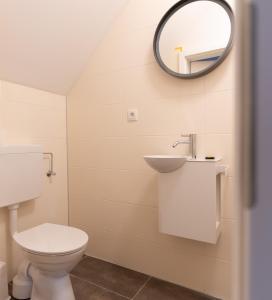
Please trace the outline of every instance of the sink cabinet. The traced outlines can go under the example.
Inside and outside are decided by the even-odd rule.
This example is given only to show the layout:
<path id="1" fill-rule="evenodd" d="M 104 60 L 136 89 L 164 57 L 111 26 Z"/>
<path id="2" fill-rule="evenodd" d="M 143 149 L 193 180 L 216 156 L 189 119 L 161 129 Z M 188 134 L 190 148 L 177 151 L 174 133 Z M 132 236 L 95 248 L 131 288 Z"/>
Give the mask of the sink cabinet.
<path id="1" fill-rule="evenodd" d="M 209 243 L 216 244 L 221 232 L 221 214 L 222 192 L 221 177 L 226 168 L 220 162 L 220 160 L 214 161 L 186 161 L 182 167 L 174 172 L 168 173 L 159 173 L 159 230 L 162 233 Z"/>

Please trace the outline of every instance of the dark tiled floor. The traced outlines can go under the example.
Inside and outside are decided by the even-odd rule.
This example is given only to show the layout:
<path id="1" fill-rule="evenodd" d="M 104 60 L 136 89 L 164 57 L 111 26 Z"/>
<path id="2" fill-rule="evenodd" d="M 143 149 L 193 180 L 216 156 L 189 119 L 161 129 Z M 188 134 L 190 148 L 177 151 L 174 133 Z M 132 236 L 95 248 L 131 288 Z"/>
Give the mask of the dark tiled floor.
<path id="1" fill-rule="evenodd" d="M 145 284 L 149 277 L 146 275 L 124 268 L 93 258 L 85 257 L 79 264 L 72 272 L 72 274 L 79 278 L 83 279 L 94 284 L 105 288 L 111 291 L 115 292 L 128 298 L 132 298 L 143 285 Z"/>
<path id="2" fill-rule="evenodd" d="M 89 257 L 85 257 L 72 272 L 71 279 L 75 294 L 76 300 L 154 300 L 216 300 L 215 298 L 209 297 L 179 286 L 148 276 L 144 274 L 127 269 L 104 261 Z"/>
<path id="3" fill-rule="evenodd" d="M 150 277 L 144 274 L 140 273 L 121 267 L 90 257 L 85 257 L 80 263 L 72 272 L 71 278 L 76 297 L 76 300 L 120 300 L 124 299 L 139 300 L 215 300 L 215 299 L 195 292 L 185 288 Z"/>
<path id="4" fill-rule="evenodd" d="M 124 300 L 128 298 L 126 298 L 102 288 L 77 278 L 71 275 L 71 279 L 73 287 L 75 292 L 76 298 L 76 300 Z"/>

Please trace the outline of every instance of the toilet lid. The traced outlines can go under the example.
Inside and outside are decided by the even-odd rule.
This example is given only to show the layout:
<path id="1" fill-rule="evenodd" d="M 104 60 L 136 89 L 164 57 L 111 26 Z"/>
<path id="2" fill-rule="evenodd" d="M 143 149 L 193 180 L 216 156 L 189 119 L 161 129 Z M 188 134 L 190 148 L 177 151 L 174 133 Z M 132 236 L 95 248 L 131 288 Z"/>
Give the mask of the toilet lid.
<path id="1" fill-rule="evenodd" d="M 87 244 L 88 240 L 88 235 L 83 231 L 76 228 L 67 226 L 46 223 L 14 235 L 14 240 L 23 248 L 27 251 L 30 252 L 47 255 L 58 255 L 76 252 L 83 248 Z"/>

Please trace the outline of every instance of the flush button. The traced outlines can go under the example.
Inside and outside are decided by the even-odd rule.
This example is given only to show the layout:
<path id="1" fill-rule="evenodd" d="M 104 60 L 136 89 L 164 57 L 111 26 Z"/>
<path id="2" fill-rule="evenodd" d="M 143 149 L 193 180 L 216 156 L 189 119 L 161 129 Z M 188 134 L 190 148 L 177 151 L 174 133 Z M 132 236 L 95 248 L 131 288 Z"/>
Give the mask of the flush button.
<path id="1" fill-rule="evenodd" d="M 127 117 L 128 121 L 138 121 L 138 109 L 129 109 L 127 113 Z"/>

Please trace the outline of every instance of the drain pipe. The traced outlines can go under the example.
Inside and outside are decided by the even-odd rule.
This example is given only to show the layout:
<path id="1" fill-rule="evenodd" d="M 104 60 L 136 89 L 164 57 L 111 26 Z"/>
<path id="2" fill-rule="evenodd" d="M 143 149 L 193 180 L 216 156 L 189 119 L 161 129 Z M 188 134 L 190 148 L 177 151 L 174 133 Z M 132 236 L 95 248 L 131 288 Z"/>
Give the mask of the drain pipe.
<path id="1" fill-rule="evenodd" d="M 15 205 L 8 206 L 9 214 L 9 228 L 12 239 L 15 233 L 16 234 L 18 231 L 18 212 L 19 204 L 15 204 Z"/>
<path id="2" fill-rule="evenodd" d="M 28 299 L 31 297 L 32 285 L 32 280 L 30 276 L 29 275 L 29 270 L 31 266 L 30 261 L 29 263 L 26 259 L 20 265 L 18 269 L 17 274 L 13 279 L 12 296 L 17 299 Z M 12 240 L 14 236 L 18 233 L 18 212 L 19 204 L 15 204 L 15 205 L 8 206 L 9 214 L 9 229 Z"/>
<path id="3" fill-rule="evenodd" d="M 16 299 L 29 299 L 31 298 L 32 288 L 32 279 L 29 275 L 31 265 L 29 261 L 26 260 L 22 263 L 21 263 L 18 269 L 17 274 L 13 279 L 12 294 L 12 296 Z"/>

